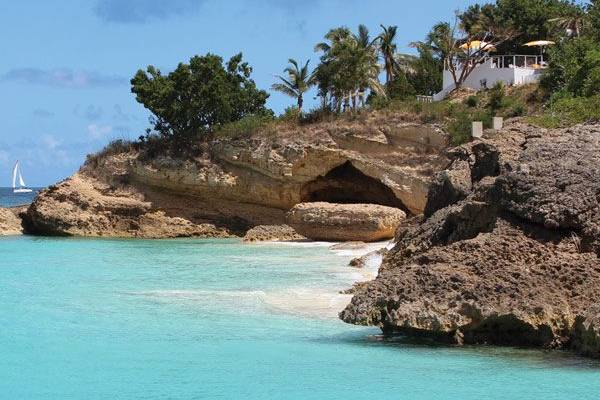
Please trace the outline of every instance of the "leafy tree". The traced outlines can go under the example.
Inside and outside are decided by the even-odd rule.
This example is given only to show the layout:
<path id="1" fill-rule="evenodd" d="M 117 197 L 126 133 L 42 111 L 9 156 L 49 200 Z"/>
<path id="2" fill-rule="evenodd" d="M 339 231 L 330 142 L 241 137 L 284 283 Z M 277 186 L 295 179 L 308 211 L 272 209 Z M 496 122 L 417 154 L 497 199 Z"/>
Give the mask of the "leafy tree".
<path id="1" fill-rule="evenodd" d="M 515 33 L 497 45 L 497 49 L 499 53 L 535 52 L 535 49 L 524 49 L 523 44 L 532 40 L 551 39 L 559 21 L 565 21 L 581 13 L 581 7 L 568 0 L 497 0 L 495 4 L 477 5 L 470 6 L 467 10 L 459 15 L 460 26 L 470 37 L 480 37 L 490 32 L 495 36 L 493 31 L 500 27 Z"/>
<path id="2" fill-rule="evenodd" d="M 587 9 L 587 24 L 584 30 L 586 32 L 587 36 L 596 41 L 600 42 L 600 0 L 590 0 Z"/>
<path id="3" fill-rule="evenodd" d="M 314 75 L 310 73 L 308 67 L 310 60 L 305 63 L 304 66 L 300 67 L 297 61 L 293 59 L 289 59 L 290 66 L 289 66 L 284 70 L 288 75 L 287 79 L 281 76 L 277 76 L 281 82 L 276 83 L 272 85 L 272 89 L 278 91 L 296 99 L 298 108 L 298 113 L 301 114 L 303 105 L 303 96 L 314 84 Z"/>
<path id="4" fill-rule="evenodd" d="M 551 92 L 559 92 L 573 96 L 591 96 L 600 92 L 600 43 L 588 38 L 582 37 L 560 43 L 550 50 L 550 54 L 551 61 L 548 68 L 543 77 L 541 84 Z"/>
<path id="5" fill-rule="evenodd" d="M 426 47 L 418 47 L 419 57 L 415 58 L 410 64 L 410 68 L 406 74 L 407 80 L 414 89 L 417 94 L 432 95 L 442 90 L 443 59 L 436 57 L 432 51 Z"/>
<path id="6" fill-rule="evenodd" d="M 175 70 L 165 75 L 154 66 L 148 66 L 146 70 L 139 70 L 131 81 L 131 90 L 136 96 L 136 100 L 153 113 L 154 130 L 164 137 L 171 137 L 181 144 L 183 139 L 192 137 L 198 134 L 211 132 L 216 126 L 238 120 L 249 115 L 273 115 L 265 106 L 268 96 L 267 92 L 258 89 L 250 77 L 252 69 L 246 62 L 242 62 L 242 53 L 235 55 L 224 65 L 221 57 L 209 53 L 204 56 L 193 56 L 188 64 L 180 63 Z"/>
<path id="7" fill-rule="evenodd" d="M 390 99 L 405 99 L 412 96 L 416 95 L 415 88 L 411 84 L 404 73 L 398 73 L 391 81 L 387 83 L 387 94 Z"/>

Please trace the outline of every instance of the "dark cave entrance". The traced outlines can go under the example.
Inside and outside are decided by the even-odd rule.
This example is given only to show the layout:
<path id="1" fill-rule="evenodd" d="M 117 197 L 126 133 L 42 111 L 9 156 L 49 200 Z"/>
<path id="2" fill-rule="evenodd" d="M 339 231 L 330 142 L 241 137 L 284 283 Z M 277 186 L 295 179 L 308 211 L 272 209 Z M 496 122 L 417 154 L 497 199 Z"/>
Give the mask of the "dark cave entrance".
<path id="1" fill-rule="evenodd" d="M 366 175 L 356 168 L 349 161 L 331 170 L 327 174 L 305 184 L 301 190 L 301 196 L 302 202 L 324 202 L 348 204 L 364 203 L 369 204 L 377 204 L 399 208 L 406 211 L 404 204 L 398 199 L 390 188 L 382 183 L 378 180 Z"/>

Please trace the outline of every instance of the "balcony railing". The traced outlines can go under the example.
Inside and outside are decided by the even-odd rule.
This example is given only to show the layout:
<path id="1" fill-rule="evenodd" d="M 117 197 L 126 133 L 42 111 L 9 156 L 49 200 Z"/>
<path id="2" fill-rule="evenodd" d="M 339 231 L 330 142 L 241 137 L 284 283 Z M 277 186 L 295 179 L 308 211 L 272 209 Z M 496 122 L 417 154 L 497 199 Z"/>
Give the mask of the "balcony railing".
<path id="1" fill-rule="evenodd" d="M 478 63 L 482 65 L 486 64 L 491 68 L 524 68 L 537 70 L 546 68 L 547 64 L 541 55 L 495 55 L 486 57 Z M 445 62 L 444 68 L 448 70 L 447 62 Z"/>

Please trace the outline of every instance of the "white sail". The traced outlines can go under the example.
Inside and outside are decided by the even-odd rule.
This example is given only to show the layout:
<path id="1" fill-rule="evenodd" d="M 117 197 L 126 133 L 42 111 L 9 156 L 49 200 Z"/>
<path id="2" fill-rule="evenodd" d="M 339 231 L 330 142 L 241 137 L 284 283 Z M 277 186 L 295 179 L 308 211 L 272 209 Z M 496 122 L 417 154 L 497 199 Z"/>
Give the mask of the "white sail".
<path id="1" fill-rule="evenodd" d="M 26 185 L 24 181 L 20 170 L 19 171 L 19 182 L 21 187 L 25 187 Z"/>
<path id="2" fill-rule="evenodd" d="M 13 189 L 13 193 L 29 193 L 33 191 L 31 189 L 27 189 L 20 170 L 19 161 L 17 161 L 13 169 L 13 177 L 12 181 Z M 18 176 L 19 184 L 19 188 L 17 188 L 17 174 Z"/>
<path id="3" fill-rule="evenodd" d="M 16 187 L 17 172 L 18 172 L 19 161 L 17 161 L 14 166 L 12 176 L 12 186 L 14 190 Z"/>

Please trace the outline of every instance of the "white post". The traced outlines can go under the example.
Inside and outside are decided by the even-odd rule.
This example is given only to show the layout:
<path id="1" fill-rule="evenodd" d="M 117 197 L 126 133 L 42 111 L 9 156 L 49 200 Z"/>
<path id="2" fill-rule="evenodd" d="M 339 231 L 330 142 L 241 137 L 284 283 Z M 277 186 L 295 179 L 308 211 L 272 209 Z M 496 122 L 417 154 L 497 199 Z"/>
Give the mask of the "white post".
<path id="1" fill-rule="evenodd" d="M 499 130 L 503 128 L 503 118 L 501 117 L 494 117 L 493 120 L 493 129 L 495 130 Z"/>
<path id="2" fill-rule="evenodd" d="M 476 121 L 472 122 L 472 137 L 475 138 L 481 138 L 483 135 L 483 123 L 480 121 Z"/>

